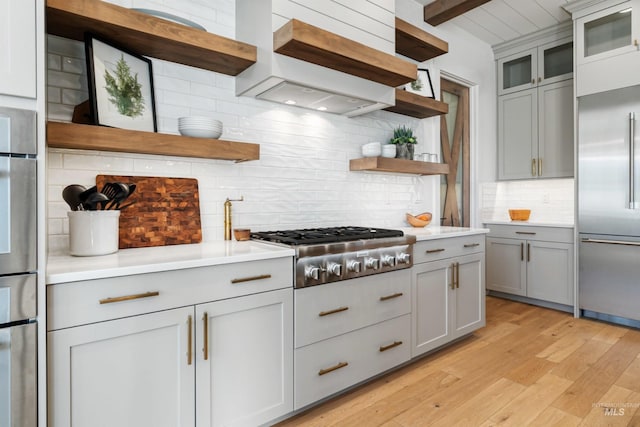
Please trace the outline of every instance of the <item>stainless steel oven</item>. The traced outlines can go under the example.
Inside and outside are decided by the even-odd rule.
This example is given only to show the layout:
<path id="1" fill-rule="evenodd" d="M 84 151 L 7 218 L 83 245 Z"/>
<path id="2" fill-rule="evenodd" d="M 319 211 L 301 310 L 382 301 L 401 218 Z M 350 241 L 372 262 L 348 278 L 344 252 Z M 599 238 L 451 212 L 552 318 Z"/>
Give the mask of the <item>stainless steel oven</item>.
<path id="1" fill-rule="evenodd" d="M 0 107 L 0 426 L 36 427 L 37 423 L 36 292 L 37 287 L 36 230 L 37 207 L 36 198 L 36 121 L 34 112 Z"/>

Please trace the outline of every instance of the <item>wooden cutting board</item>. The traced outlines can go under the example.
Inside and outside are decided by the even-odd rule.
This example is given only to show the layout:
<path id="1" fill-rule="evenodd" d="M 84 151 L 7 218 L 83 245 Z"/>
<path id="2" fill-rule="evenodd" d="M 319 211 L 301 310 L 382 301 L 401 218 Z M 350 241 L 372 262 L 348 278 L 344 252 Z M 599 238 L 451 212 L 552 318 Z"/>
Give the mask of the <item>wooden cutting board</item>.
<path id="1" fill-rule="evenodd" d="M 202 239 L 198 184 L 197 179 L 180 178 L 108 175 L 97 175 L 96 184 L 99 189 L 107 182 L 121 182 L 129 184 L 136 184 L 136 190 L 124 203 L 136 202 L 122 211 L 119 222 L 119 249 L 196 243 L 200 243 Z"/>

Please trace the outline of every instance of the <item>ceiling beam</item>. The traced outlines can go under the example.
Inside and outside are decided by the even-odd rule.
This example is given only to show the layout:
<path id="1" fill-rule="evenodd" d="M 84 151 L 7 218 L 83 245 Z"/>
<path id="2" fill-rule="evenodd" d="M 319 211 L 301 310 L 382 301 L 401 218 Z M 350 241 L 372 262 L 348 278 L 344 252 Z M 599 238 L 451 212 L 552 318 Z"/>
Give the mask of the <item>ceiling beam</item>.
<path id="1" fill-rule="evenodd" d="M 436 0 L 424 7 L 424 21 L 431 25 L 435 26 L 454 18 L 470 10 L 490 1 L 491 0 Z"/>

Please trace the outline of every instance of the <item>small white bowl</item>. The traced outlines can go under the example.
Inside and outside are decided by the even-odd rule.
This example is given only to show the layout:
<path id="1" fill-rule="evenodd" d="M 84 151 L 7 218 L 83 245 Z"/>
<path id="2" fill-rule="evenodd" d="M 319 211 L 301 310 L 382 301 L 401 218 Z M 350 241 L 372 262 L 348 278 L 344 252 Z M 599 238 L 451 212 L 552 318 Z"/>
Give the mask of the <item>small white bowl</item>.
<path id="1" fill-rule="evenodd" d="M 363 157 L 376 157 L 381 155 L 382 154 L 382 150 L 381 145 L 379 142 L 371 142 L 373 143 L 364 144 L 361 148 Z"/>
<path id="2" fill-rule="evenodd" d="M 223 131 L 219 130 L 203 129 L 191 128 L 180 128 L 179 131 L 180 134 L 186 136 L 204 138 L 209 138 L 216 139 L 220 137 Z"/>
<path id="3" fill-rule="evenodd" d="M 392 144 L 387 144 L 382 146 L 382 157 L 391 158 L 395 158 L 396 156 L 396 145 Z"/>

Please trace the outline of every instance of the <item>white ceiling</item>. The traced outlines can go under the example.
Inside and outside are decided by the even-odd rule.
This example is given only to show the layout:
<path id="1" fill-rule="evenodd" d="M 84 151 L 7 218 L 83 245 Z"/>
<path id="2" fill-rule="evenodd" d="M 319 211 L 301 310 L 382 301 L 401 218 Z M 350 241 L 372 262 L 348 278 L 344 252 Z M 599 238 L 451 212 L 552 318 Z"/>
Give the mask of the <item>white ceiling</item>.
<path id="1" fill-rule="evenodd" d="M 569 3 L 569 0 L 492 0 L 487 3 L 449 21 L 454 23 L 489 44 L 494 45 L 520 37 L 565 21 L 570 20 L 570 14 L 565 11 L 562 6 Z M 419 3 L 425 5 L 433 2 L 435 0 L 415 0 Z"/>

